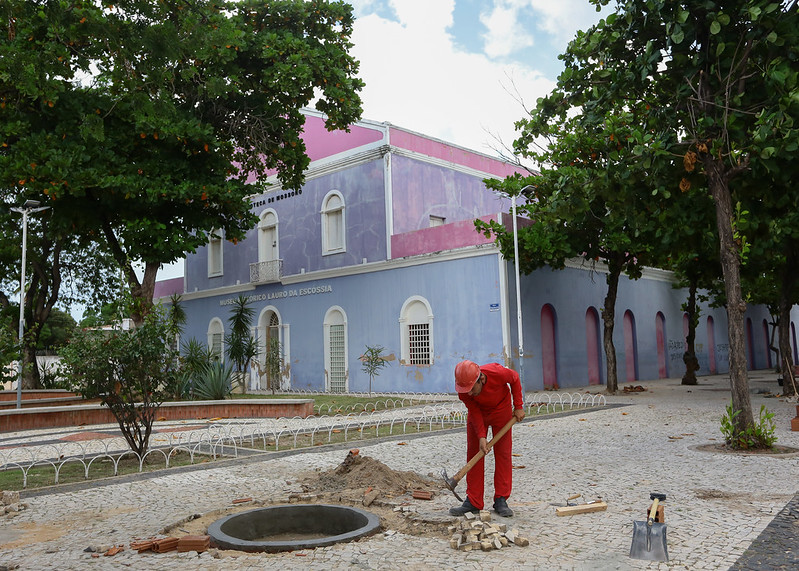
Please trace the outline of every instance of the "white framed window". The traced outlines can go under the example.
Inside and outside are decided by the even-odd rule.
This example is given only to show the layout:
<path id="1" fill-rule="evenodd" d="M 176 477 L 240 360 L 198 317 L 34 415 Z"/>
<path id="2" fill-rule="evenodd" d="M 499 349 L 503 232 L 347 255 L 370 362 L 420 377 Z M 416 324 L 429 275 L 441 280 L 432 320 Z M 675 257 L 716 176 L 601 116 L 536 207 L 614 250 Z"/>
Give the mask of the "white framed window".
<path id="1" fill-rule="evenodd" d="M 272 209 L 268 209 L 261 212 L 258 227 L 258 262 L 269 262 L 279 259 L 278 214 Z"/>
<path id="2" fill-rule="evenodd" d="M 347 317 L 342 307 L 334 306 L 327 311 L 324 320 L 326 387 L 329 393 L 345 393 L 348 389 L 348 378 L 347 373 L 348 369 L 347 348 Z"/>
<path id="3" fill-rule="evenodd" d="M 429 227 L 436 227 L 444 225 L 446 222 L 446 218 L 438 216 L 430 215 L 429 218 Z"/>
<path id="4" fill-rule="evenodd" d="M 421 296 L 412 296 L 406 300 L 402 307 L 399 321 L 401 337 L 401 363 L 407 365 L 424 366 L 433 365 L 433 349 L 434 345 L 433 326 L 433 314 L 429 302 Z"/>
<path id="5" fill-rule="evenodd" d="M 207 333 L 207 343 L 210 353 L 221 362 L 224 362 L 224 326 L 221 320 L 215 317 L 210 321 Z"/>
<path id="6" fill-rule="evenodd" d="M 346 251 L 346 242 L 345 205 L 343 196 L 338 190 L 331 190 L 323 199 L 321 214 L 322 220 L 322 255 L 338 253 Z"/>
<path id="7" fill-rule="evenodd" d="M 208 256 L 208 277 L 222 276 L 223 272 L 223 241 L 222 232 L 218 230 L 214 230 L 209 233 Z"/>

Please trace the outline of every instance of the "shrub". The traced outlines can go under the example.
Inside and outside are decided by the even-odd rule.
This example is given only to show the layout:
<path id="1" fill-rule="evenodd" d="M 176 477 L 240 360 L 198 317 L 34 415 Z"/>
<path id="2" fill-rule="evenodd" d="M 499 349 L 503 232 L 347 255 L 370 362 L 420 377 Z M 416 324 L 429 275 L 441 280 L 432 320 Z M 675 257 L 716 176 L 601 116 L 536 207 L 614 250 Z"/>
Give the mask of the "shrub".
<path id="1" fill-rule="evenodd" d="M 232 368 L 219 362 L 214 362 L 207 365 L 196 378 L 193 387 L 193 398 L 200 400 L 223 400 L 231 394 L 231 383 L 233 372 Z"/>
<path id="2" fill-rule="evenodd" d="M 737 432 L 735 421 L 741 410 L 733 411 L 732 402 L 727 406 L 726 413 L 721 420 L 721 431 L 724 436 L 726 444 L 735 449 L 746 449 L 771 448 L 777 440 L 775 433 L 776 428 L 773 420 L 774 414 L 766 409 L 765 405 L 761 405 L 758 421 Z"/>
<path id="3" fill-rule="evenodd" d="M 147 451 L 156 411 L 162 402 L 175 392 L 177 376 L 175 368 L 176 358 L 171 342 L 174 338 L 160 306 L 156 306 L 144 319 L 141 325 L 133 329 L 105 332 L 88 330 L 78 333 L 61 352 L 62 362 L 59 373 L 68 379 L 71 387 L 86 398 L 100 398 L 115 417 L 126 440 L 132 450 L 141 456 Z"/>

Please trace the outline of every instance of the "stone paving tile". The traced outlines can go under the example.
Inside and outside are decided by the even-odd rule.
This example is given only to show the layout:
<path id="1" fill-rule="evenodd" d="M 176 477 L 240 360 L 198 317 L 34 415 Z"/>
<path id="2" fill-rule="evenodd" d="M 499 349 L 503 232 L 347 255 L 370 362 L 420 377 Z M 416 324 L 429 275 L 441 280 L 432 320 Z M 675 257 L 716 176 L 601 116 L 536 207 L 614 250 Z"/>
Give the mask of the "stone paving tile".
<path id="1" fill-rule="evenodd" d="M 0 565 L 25 569 L 231 569 L 391 569 L 418 570 L 436 568 L 481 569 L 728 569 L 740 562 L 750 546 L 768 554 L 773 541 L 757 542 L 795 499 L 797 489 L 785 489 L 799 469 L 799 457 L 748 456 L 702 452 L 695 447 L 722 439 L 718 424 L 729 399 L 728 380 L 721 376 L 701 378 L 699 387 L 682 387 L 676 379 L 637 383 L 648 387 L 648 392 L 610 397 L 609 401 L 627 406 L 530 421 L 514 428 L 514 465 L 514 491 L 509 502 L 517 515 L 510 521 L 532 541 L 527 548 L 512 547 L 490 552 L 457 552 L 450 548 L 447 538 L 381 534 L 352 543 L 282 554 L 250 554 L 231 552 L 192 554 L 139 554 L 126 547 L 135 537 L 148 537 L 194 513 L 202 514 L 228 506 L 236 497 L 281 498 L 298 491 L 295 478 L 307 470 L 335 468 L 342 460 L 342 449 L 317 449 L 257 458 L 111 483 L 22 495 L 29 507 L 12 518 L 0 518 Z M 359 443 L 361 451 L 393 468 L 437 476 L 443 466 L 452 474 L 465 463 L 465 436 L 462 430 L 403 440 Z M 632 521 L 644 519 L 650 492 L 667 493 L 665 509 L 670 561 L 666 563 L 631 560 Z M 761 402 L 774 412 L 779 444 L 799 447 L 799 433 L 789 431 L 796 405 L 773 398 L 753 394 L 753 409 L 759 410 Z M 553 506 L 575 492 L 587 499 L 601 498 L 608 503 L 607 511 L 557 518 Z M 426 510 L 442 514 L 458 501 L 448 491 L 423 504 Z M 85 547 L 125 543 L 126 550 L 113 557 L 92 557 Z M 795 526 L 774 525 L 775 533 L 784 539 L 791 531 L 795 542 Z M 490 502 L 492 458 L 487 461 L 487 498 Z"/>

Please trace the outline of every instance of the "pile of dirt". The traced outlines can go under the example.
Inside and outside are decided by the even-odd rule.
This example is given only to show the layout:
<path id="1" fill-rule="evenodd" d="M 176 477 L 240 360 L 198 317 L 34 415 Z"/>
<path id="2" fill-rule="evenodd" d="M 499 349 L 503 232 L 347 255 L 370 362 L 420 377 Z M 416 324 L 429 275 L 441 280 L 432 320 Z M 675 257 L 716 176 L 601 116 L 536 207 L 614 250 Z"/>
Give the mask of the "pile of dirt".
<path id="1" fill-rule="evenodd" d="M 341 492 L 353 492 L 370 493 L 363 490 L 377 490 L 383 497 L 392 498 L 417 490 L 437 490 L 441 488 L 441 482 L 429 477 L 423 476 L 411 471 L 397 471 L 390 468 L 378 460 L 370 457 L 361 455 L 353 449 L 340 465 L 330 470 L 305 477 L 302 481 L 302 486 L 305 492 L 320 494 L 333 494 Z"/>

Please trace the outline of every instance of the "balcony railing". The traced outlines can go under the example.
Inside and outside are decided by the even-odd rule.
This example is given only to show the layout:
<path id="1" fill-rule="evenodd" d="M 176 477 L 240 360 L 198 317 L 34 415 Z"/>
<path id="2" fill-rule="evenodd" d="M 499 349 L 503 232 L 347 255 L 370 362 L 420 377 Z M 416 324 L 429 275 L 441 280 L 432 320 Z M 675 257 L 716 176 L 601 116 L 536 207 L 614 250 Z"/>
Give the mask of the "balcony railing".
<path id="1" fill-rule="evenodd" d="M 254 284 L 258 284 L 280 282 L 282 275 L 283 259 L 269 261 L 250 264 L 250 283 Z"/>

